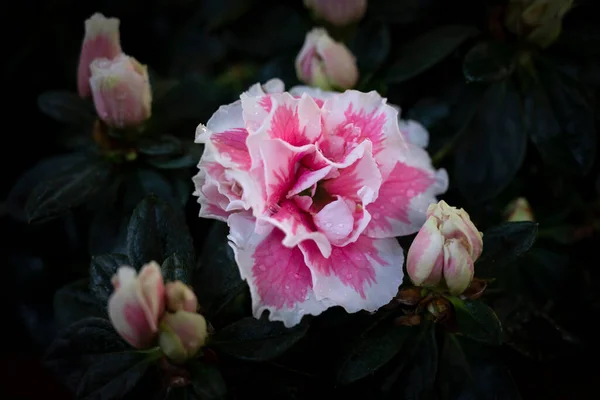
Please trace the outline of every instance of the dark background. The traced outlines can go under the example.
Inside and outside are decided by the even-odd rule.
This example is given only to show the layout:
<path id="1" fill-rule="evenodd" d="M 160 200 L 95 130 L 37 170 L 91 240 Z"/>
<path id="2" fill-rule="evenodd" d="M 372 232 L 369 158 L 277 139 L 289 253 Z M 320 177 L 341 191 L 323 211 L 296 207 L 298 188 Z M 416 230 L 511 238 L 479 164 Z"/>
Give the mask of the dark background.
<path id="1" fill-rule="evenodd" d="M 54 89 L 76 90 L 76 67 L 83 34 L 83 21 L 96 11 L 121 19 L 121 39 L 123 50 L 162 75 L 188 72 L 191 67 L 209 75 L 240 58 L 234 49 L 229 56 L 207 67 L 204 58 L 217 57 L 220 49 L 200 39 L 190 45 L 198 49 L 187 65 L 178 63 L 173 51 L 181 44 L 182 31 L 198 14 L 194 13 L 203 1 L 187 0 L 125 0 L 83 1 L 65 0 L 43 1 L 21 0 L 3 4 L 3 111 L 1 134 L 1 199 L 5 198 L 18 176 L 42 158 L 61 151 L 55 139 L 59 124 L 37 111 L 36 96 L 43 91 Z M 42 225 L 25 225 L 2 214 L 0 218 L 2 289 L 0 293 L 2 316 L 2 339 L 0 397 L 5 398 L 33 399 L 46 398 L 68 399 L 71 395 L 41 366 L 40 357 L 55 334 L 52 315 L 52 296 L 57 288 L 85 274 L 89 259 L 86 244 L 86 221 L 71 214 Z M 599 351 L 596 344 L 582 352 L 567 354 L 551 361 L 530 361 L 509 348 L 503 348 L 502 354 L 525 399 L 597 399 L 597 383 L 600 379 Z M 467 20 L 481 9 L 476 0 L 454 2 L 452 13 Z M 579 325 L 595 332 L 598 314 L 587 315 L 573 307 L 571 317 L 580 320 Z M 577 251 L 582 258 L 597 258 L 591 250 L 598 242 L 597 234 L 579 244 Z M 297 52 L 303 37 L 301 33 L 299 44 L 297 38 L 290 39 L 292 53 Z M 252 25 L 251 18 L 240 21 L 252 30 L 265 28 Z M 273 2 L 261 1 L 252 12 L 256 13 Z M 188 203 L 189 214 L 198 212 L 194 201 Z M 269 57 L 256 57 L 257 65 L 264 64 Z M 301 2 L 290 2 L 295 9 L 301 9 Z M 440 5 L 440 14 L 447 11 L 448 5 Z M 589 15 L 598 22 L 598 13 Z"/>

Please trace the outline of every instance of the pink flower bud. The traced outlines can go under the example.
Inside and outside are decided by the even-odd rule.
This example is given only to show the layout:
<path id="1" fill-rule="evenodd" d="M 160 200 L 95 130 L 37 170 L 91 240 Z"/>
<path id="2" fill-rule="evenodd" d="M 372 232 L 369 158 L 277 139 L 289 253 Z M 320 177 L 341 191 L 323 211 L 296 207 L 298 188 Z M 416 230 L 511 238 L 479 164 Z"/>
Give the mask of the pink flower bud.
<path id="1" fill-rule="evenodd" d="M 129 343 L 134 347 L 141 349 L 151 347 L 158 333 L 158 322 L 165 309 L 165 290 L 159 265 L 155 262 L 150 262 L 143 267 L 138 275 L 133 268 L 126 266 L 120 267 L 113 279 L 113 285 L 115 290 L 109 299 L 108 306 L 109 317 L 116 331 Z"/>
<path id="2" fill-rule="evenodd" d="M 305 6 L 313 11 L 317 17 L 337 26 L 343 26 L 360 20 L 363 16 L 367 8 L 367 0 L 305 0 L 304 2 Z"/>
<path id="3" fill-rule="evenodd" d="M 122 52 L 120 42 L 119 27 L 120 21 L 116 18 L 107 18 L 100 13 L 96 13 L 85 21 L 85 36 L 83 42 L 79 61 L 77 83 L 79 96 L 83 98 L 90 96 L 90 84 L 89 80 L 91 75 L 90 68 L 91 63 L 96 59 L 100 58 L 113 59 Z"/>
<path id="4" fill-rule="evenodd" d="M 121 54 L 112 60 L 106 59 L 97 59 L 93 61 L 90 67 L 92 75 L 90 81 L 95 107 L 100 118 L 110 126 L 121 128 L 138 125 L 151 116 L 152 97 L 147 68 L 131 57 Z"/>
<path id="5" fill-rule="evenodd" d="M 192 312 L 197 312 L 198 302 L 196 296 L 191 288 L 180 281 L 170 282 L 166 284 L 166 306 L 169 311 L 174 312 L 181 310 Z"/>
<path id="6" fill-rule="evenodd" d="M 358 80 L 358 70 L 355 58 L 345 45 L 334 41 L 323 28 L 315 28 L 306 35 L 305 43 L 297 57 L 295 65 L 298 78 L 309 85 L 318 87 L 325 90 L 336 89 L 344 90 L 349 89 L 355 86 Z"/>
<path id="7" fill-rule="evenodd" d="M 181 310 L 174 313 L 167 313 L 160 322 L 160 333 L 159 344 L 164 354 L 175 363 L 182 363 L 196 355 L 198 351 L 205 343 L 208 335 L 207 330 L 207 324 L 205 319 L 202 315 L 192 312 Z"/>
<path id="8" fill-rule="evenodd" d="M 427 211 L 427 220 L 416 236 L 408 252 L 407 259 L 407 272 L 415 285 L 426 286 L 439 286 L 445 284 L 451 294 L 460 294 L 467 288 L 473 277 L 474 271 L 474 263 L 481 254 L 483 248 L 482 233 L 478 231 L 464 210 L 451 207 L 442 200 L 437 204 L 430 205 Z"/>
<path id="9" fill-rule="evenodd" d="M 534 221 L 534 216 L 531 208 L 528 202 L 525 198 L 521 197 L 511 202 L 508 206 L 506 210 L 507 222 L 530 221 Z"/>

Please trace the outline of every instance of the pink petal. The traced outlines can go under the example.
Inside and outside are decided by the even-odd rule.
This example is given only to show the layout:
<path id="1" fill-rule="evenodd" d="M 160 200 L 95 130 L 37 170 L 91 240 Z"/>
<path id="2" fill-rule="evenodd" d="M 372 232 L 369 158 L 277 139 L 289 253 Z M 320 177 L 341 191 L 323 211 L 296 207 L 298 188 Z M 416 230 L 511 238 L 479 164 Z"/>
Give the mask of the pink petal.
<path id="1" fill-rule="evenodd" d="M 334 247 L 330 258 L 324 258 L 311 242 L 305 242 L 300 245 L 307 264 L 310 268 L 313 278 L 313 287 L 317 299 L 326 299 L 345 308 L 347 312 L 353 313 L 361 310 L 374 311 L 386 304 L 395 296 L 403 278 L 402 266 L 404 258 L 402 249 L 395 238 L 385 239 L 372 239 L 365 236 L 360 236 L 357 241 L 342 247 Z"/>
<path id="2" fill-rule="evenodd" d="M 466 290 L 472 280 L 474 273 L 474 263 L 467 250 L 459 240 L 451 239 L 445 243 L 443 254 L 444 254 L 444 265 L 443 274 L 450 293 L 456 295 L 460 294 Z"/>
<path id="3" fill-rule="evenodd" d="M 134 347 L 142 349 L 147 348 L 151 346 L 156 337 L 157 331 L 156 321 L 153 318 L 153 312 L 149 307 L 143 294 L 142 289 L 136 277 L 136 273 L 134 269 L 130 267 L 121 267 L 118 272 L 118 290 L 112 293 L 108 302 L 108 313 L 112 324 L 116 331 L 129 343 Z"/>
<path id="4" fill-rule="evenodd" d="M 323 131 L 328 133 L 322 138 L 324 151 L 329 151 L 324 155 L 333 160 L 338 160 L 346 154 L 357 144 L 367 140 L 371 141 L 373 148 L 373 153 L 379 162 L 378 153 L 385 148 L 402 148 L 404 141 L 398 126 L 398 112 L 390 106 L 385 104 L 385 100 L 375 92 L 363 93 L 353 90 L 349 90 L 343 93 L 328 98 L 323 106 Z M 345 142 L 345 147 L 333 146 L 327 146 L 327 141 L 341 139 Z"/>
<path id="5" fill-rule="evenodd" d="M 311 170 L 306 168 L 299 169 L 297 174 L 296 181 L 292 189 L 288 192 L 287 197 L 289 198 L 302 192 L 307 189 L 311 188 L 317 183 L 326 177 L 330 173 L 332 169 L 331 165 L 315 170 Z"/>
<path id="6" fill-rule="evenodd" d="M 294 201 L 285 200 L 272 215 L 262 216 L 260 220 L 271 224 L 277 227 L 285 234 L 280 243 L 287 247 L 293 247 L 305 241 L 309 240 L 314 241 L 325 257 L 329 256 L 331 252 L 331 245 L 325 234 L 318 231 L 309 214 L 303 211 Z"/>
<path id="7" fill-rule="evenodd" d="M 217 132 L 212 135 L 210 139 L 219 154 L 221 158 L 231 161 L 233 167 L 245 170 L 250 169 L 251 161 L 247 146 L 246 145 L 246 140 L 248 133 L 245 128 L 233 128 L 233 129 L 221 132 Z"/>
<path id="8" fill-rule="evenodd" d="M 441 192 L 432 169 L 423 169 L 410 166 L 402 162 L 397 162 L 381 186 L 377 200 L 367 206 L 367 210 L 372 216 L 371 222 L 364 233 L 371 237 L 391 237 L 407 235 L 416 232 L 424 223 L 426 210 L 429 204 L 435 201 L 435 195 Z"/>
<path id="9" fill-rule="evenodd" d="M 151 314 L 149 320 L 154 330 L 159 328 L 157 325 L 158 321 L 165 311 L 165 288 L 160 265 L 154 261 L 152 261 L 142 267 L 138 275 L 138 279 L 142 294 Z"/>
<path id="10" fill-rule="evenodd" d="M 230 233 L 229 237 L 242 278 L 247 281 L 250 289 L 252 300 L 253 315 L 258 319 L 265 310 L 270 311 L 269 319 L 273 321 L 282 321 L 287 328 L 299 323 L 305 314 L 317 315 L 324 311 L 330 305 L 325 302 L 317 301 L 313 292 L 311 274 L 304 261 L 302 253 L 297 247 L 291 248 L 286 247 L 281 244 L 285 234 L 275 228 L 261 236 L 254 231 L 255 222 L 253 218 L 242 214 L 233 214 L 229 219 Z"/>
<path id="11" fill-rule="evenodd" d="M 316 226 L 333 244 L 337 244 L 347 238 L 352 231 L 354 225 L 353 210 L 350 210 L 344 199 L 338 198 L 337 200 L 328 204 L 315 215 L 313 219 Z"/>
<path id="12" fill-rule="evenodd" d="M 369 204 L 377 198 L 380 187 L 382 183 L 382 177 L 376 162 L 370 152 L 367 150 L 362 157 L 347 168 L 338 169 L 339 174 L 336 178 L 328 180 L 323 183 L 323 188 L 331 195 L 337 195 L 352 200 L 365 206 Z"/>
<path id="13" fill-rule="evenodd" d="M 407 271 L 411 279 L 415 285 L 433 286 L 438 285 L 442 277 L 442 271 L 444 264 L 444 252 L 443 248 L 444 242 L 444 238 L 441 233 L 438 226 L 438 220 L 434 217 L 429 217 L 412 242 L 407 255 Z"/>

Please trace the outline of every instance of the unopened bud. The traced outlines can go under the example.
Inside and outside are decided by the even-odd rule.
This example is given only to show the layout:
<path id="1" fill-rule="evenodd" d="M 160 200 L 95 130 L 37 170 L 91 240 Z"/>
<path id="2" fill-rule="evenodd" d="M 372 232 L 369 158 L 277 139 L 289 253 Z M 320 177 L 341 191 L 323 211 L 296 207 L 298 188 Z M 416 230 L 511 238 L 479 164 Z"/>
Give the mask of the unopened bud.
<path id="1" fill-rule="evenodd" d="M 205 319 L 202 315 L 195 313 L 181 310 L 174 313 L 166 313 L 160 323 L 160 330 L 159 343 L 162 350 L 167 357 L 175 363 L 182 363 L 195 356 L 200 349 L 205 344 L 207 337 L 207 324 Z"/>

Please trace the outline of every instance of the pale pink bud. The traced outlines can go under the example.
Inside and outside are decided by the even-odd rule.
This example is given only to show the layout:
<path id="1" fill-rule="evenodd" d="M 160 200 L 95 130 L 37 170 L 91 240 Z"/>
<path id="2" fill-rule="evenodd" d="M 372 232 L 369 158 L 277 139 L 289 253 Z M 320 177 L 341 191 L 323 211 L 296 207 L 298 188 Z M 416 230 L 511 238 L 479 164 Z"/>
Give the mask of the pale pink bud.
<path id="1" fill-rule="evenodd" d="M 108 307 L 109 317 L 116 331 L 129 343 L 134 347 L 142 349 L 150 347 L 156 339 L 158 331 L 158 322 L 165 310 L 165 291 L 160 266 L 154 261 L 143 266 L 138 276 L 134 268 L 126 266 L 120 267 L 112 281 L 115 290 L 109 298 Z"/>
<path id="2" fill-rule="evenodd" d="M 367 0 L 305 0 L 304 2 L 305 6 L 313 11 L 317 17 L 337 26 L 343 26 L 360 20 L 366 12 L 367 6 Z"/>
<path id="3" fill-rule="evenodd" d="M 166 306 L 169 311 L 174 312 L 181 310 L 192 312 L 197 312 L 198 302 L 196 296 L 191 288 L 180 281 L 170 282 L 166 284 Z"/>
<path id="4" fill-rule="evenodd" d="M 443 252 L 444 238 L 440 232 L 437 219 L 429 217 L 419 231 L 409 249 L 407 256 L 407 271 L 413 283 L 418 286 L 437 286 L 440 282 L 443 276 L 443 272 L 444 256 Z"/>
<path id="5" fill-rule="evenodd" d="M 474 271 L 474 263 L 480 256 L 483 248 L 482 233 L 477 230 L 466 211 L 452 207 L 442 200 L 437 204 L 430 205 L 427 211 L 427 220 L 416 236 L 408 252 L 407 259 L 407 272 L 415 285 L 424 286 L 439 286 L 444 282 L 451 294 L 460 294 L 467 288 L 473 277 Z"/>
<path id="6" fill-rule="evenodd" d="M 150 117 L 152 97 L 148 74 L 146 66 L 142 65 L 133 58 L 122 54 L 112 60 L 106 59 L 97 59 L 93 61 L 90 67 L 92 75 L 90 79 L 90 83 L 96 110 L 100 118 L 110 126 L 121 128 L 138 125 Z"/>
<path id="7" fill-rule="evenodd" d="M 305 83 L 325 90 L 338 89 L 342 90 L 349 89 L 355 86 L 358 80 L 358 69 L 356 63 L 356 59 L 345 45 L 334 41 L 323 28 L 315 28 L 306 35 L 305 42 L 296 59 L 295 65 L 298 78 Z"/>
<path id="8" fill-rule="evenodd" d="M 96 13 L 85 21 L 85 36 L 83 42 L 79 61 L 77 83 L 79 96 L 83 98 L 90 96 L 90 82 L 89 80 L 91 75 L 90 66 L 94 60 L 100 58 L 113 59 L 121 53 L 120 37 L 119 30 L 120 21 L 116 18 L 106 18 L 102 13 Z"/>
<path id="9" fill-rule="evenodd" d="M 199 350 L 205 343 L 208 335 L 207 330 L 207 324 L 205 319 L 201 314 L 181 310 L 174 313 L 166 313 L 160 323 L 160 331 L 159 344 L 164 354 L 175 363 L 182 363 L 196 355 Z"/>
<path id="10" fill-rule="evenodd" d="M 525 198 L 521 197 L 516 199 L 507 206 L 506 213 L 508 222 L 529 221 L 534 221 L 534 216 L 531 208 L 528 202 Z"/>

